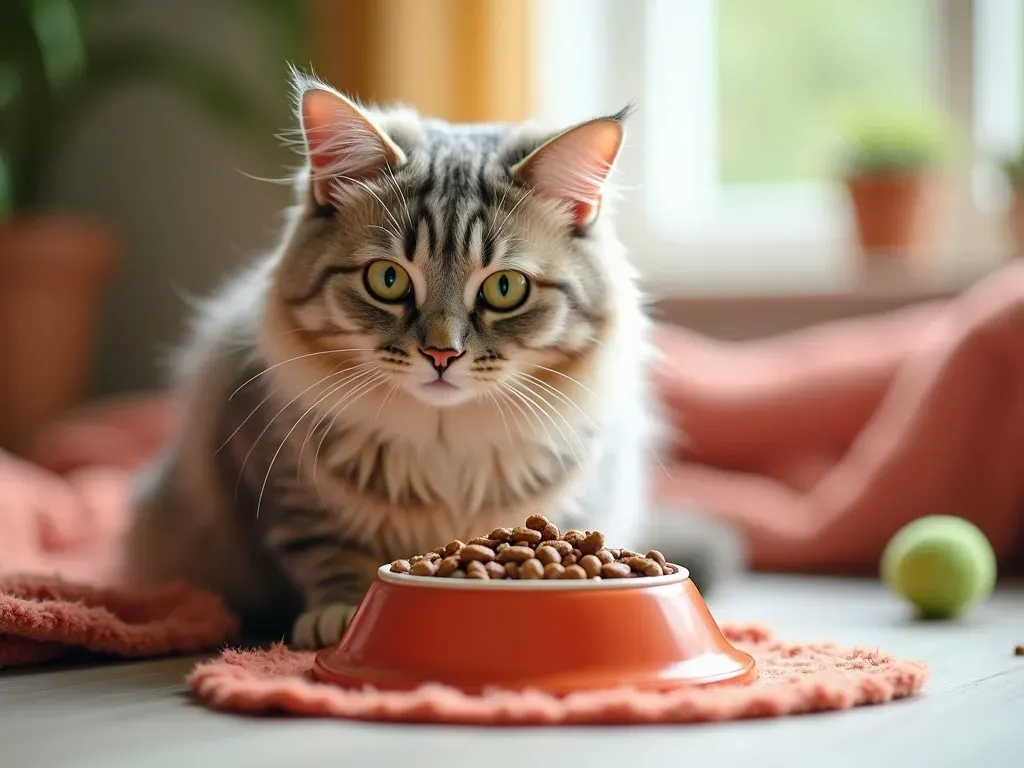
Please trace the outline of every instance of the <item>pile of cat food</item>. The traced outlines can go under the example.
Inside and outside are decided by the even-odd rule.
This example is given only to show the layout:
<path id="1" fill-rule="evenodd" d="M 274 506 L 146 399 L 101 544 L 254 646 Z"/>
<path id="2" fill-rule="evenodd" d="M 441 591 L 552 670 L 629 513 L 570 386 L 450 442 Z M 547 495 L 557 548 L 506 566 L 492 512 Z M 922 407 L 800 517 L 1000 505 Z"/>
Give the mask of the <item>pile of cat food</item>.
<path id="1" fill-rule="evenodd" d="M 390 568 L 393 573 L 430 577 L 513 580 L 589 579 L 593 580 L 653 577 L 676 573 L 677 567 L 667 562 L 659 551 L 652 550 L 643 555 L 624 549 L 605 548 L 605 536 L 601 532 L 572 530 L 561 534 L 556 526 L 540 515 L 531 515 L 523 527 L 494 529 L 488 536 L 473 539 L 467 543 L 457 540 L 428 553 L 392 562 Z"/>

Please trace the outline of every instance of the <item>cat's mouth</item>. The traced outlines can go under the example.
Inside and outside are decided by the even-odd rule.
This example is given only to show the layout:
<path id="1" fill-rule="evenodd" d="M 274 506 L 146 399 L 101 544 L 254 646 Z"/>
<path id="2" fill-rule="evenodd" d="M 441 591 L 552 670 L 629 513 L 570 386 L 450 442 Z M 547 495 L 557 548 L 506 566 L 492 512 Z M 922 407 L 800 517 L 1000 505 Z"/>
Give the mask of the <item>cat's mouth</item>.
<path id="1" fill-rule="evenodd" d="M 426 404 L 434 406 L 450 406 L 457 405 L 473 397 L 472 389 L 451 382 L 442 378 L 438 378 L 431 381 L 414 385 L 411 389 L 413 395 Z"/>

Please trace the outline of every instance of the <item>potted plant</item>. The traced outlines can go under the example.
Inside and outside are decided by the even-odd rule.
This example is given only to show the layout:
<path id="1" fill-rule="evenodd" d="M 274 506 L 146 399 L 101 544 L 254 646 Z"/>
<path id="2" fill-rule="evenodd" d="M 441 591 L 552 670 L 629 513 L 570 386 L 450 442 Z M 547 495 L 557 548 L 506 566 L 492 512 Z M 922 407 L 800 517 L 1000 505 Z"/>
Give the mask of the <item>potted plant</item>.
<path id="1" fill-rule="evenodd" d="M 924 111 L 862 109 L 845 121 L 842 136 L 842 174 L 853 210 L 857 237 L 863 257 L 868 261 L 902 259 L 928 245 L 932 237 L 939 172 L 946 158 L 948 139 L 943 118 Z"/>
<path id="2" fill-rule="evenodd" d="M 1008 223 L 1012 241 L 1013 257 L 1024 257 L 1024 147 L 1016 155 L 1003 158 L 999 164 L 1009 186 L 1011 195 L 1008 213 Z"/>
<path id="3" fill-rule="evenodd" d="M 16 450 L 33 432 L 77 403 L 87 386 L 102 296 L 118 257 L 117 233 L 109 223 L 76 212 L 50 210 L 43 195 L 61 142 L 78 117 L 102 96 L 127 80 L 146 79 L 180 93 L 211 116 L 264 141 L 272 140 L 276 118 L 236 79 L 198 53 L 160 38 L 119 37 L 102 40 L 87 34 L 93 14 L 115 11 L 126 0 L 1 0 L 0 5 L 0 446 Z M 284 46 L 297 47 L 302 23 L 298 4 L 273 0 L 249 0 L 238 7 L 262 13 Z"/>

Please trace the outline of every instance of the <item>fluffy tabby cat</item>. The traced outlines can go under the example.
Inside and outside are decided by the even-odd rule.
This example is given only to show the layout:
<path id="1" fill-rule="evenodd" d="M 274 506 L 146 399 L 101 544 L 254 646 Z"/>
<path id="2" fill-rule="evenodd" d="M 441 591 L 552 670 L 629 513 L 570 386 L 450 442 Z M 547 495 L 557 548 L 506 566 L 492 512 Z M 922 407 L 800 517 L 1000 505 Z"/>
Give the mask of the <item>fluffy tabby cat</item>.
<path id="1" fill-rule="evenodd" d="M 294 645 L 316 648 L 341 636 L 379 565 L 543 513 L 561 527 L 600 529 L 619 545 L 635 544 L 646 503 L 645 476 L 652 459 L 651 399 L 645 379 L 648 325 L 633 274 L 601 203 L 624 137 L 625 112 L 548 133 L 526 125 L 450 125 L 402 109 L 370 111 L 310 77 L 296 74 L 297 103 L 306 162 L 296 181 L 297 201 L 277 251 L 228 283 L 203 311 L 179 365 L 180 424 L 164 455 L 139 478 L 129 560 L 133 578 L 147 583 L 180 577 L 218 592 L 254 627 L 287 620 Z"/>

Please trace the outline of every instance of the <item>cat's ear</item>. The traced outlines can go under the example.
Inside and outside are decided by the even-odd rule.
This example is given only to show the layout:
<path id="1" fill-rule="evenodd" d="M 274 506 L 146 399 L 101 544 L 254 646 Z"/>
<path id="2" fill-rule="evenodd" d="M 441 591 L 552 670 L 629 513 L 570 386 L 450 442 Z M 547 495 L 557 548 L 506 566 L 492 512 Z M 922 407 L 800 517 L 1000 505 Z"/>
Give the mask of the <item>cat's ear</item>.
<path id="1" fill-rule="evenodd" d="M 310 172 L 313 198 L 318 205 L 330 205 L 332 184 L 371 179 L 389 168 L 396 168 L 407 160 L 402 151 L 370 118 L 358 105 L 335 91 L 322 87 L 313 86 L 304 89 L 299 96 L 299 112 Z"/>
<path id="2" fill-rule="evenodd" d="M 619 115 L 591 120 L 569 129 L 548 140 L 511 169 L 513 178 L 545 197 L 565 202 L 573 213 L 575 226 L 582 230 L 595 219 L 599 213 L 604 186 L 612 170 L 621 148 L 624 136 L 624 121 L 627 114 L 625 110 Z"/>

